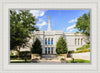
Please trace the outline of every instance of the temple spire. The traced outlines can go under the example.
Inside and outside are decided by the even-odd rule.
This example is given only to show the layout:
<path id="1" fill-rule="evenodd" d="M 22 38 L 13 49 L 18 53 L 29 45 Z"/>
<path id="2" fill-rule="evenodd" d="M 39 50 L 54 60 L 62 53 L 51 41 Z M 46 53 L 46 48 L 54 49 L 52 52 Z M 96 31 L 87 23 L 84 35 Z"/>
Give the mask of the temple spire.
<path id="1" fill-rule="evenodd" d="M 47 31 L 51 31 L 50 22 L 50 16 L 48 14 L 48 27 Z"/>

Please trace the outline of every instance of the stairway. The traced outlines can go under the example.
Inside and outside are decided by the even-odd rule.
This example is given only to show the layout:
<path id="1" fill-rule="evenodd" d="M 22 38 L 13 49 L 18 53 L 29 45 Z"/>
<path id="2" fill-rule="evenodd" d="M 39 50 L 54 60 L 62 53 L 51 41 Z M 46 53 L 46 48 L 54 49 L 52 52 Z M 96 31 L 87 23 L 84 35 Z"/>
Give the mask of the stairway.
<path id="1" fill-rule="evenodd" d="M 49 59 L 47 58 L 51 59 L 56 58 L 56 55 L 42 55 L 42 58 L 46 58 Z"/>

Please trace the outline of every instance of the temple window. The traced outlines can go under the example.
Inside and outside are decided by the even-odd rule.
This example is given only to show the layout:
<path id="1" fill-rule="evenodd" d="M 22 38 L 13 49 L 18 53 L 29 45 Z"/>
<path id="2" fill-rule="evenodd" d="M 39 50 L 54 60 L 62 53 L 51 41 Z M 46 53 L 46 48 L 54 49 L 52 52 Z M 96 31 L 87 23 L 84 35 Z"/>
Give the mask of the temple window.
<path id="1" fill-rule="evenodd" d="M 53 45 L 53 37 L 51 40 L 51 44 Z"/>
<path id="2" fill-rule="evenodd" d="M 45 45 L 47 45 L 47 38 L 45 38 Z"/>
<path id="3" fill-rule="evenodd" d="M 50 45 L 50 37 L 48 40 L 48 45 Z"/>

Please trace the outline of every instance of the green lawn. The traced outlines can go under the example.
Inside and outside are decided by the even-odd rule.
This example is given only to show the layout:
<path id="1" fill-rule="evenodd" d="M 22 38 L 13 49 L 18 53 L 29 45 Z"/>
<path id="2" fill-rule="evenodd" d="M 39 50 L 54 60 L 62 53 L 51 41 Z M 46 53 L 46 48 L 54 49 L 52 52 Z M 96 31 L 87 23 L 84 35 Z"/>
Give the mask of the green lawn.
<path id="1" fill-rule="evenodd" d="M 23 58 L 12 58 L 9 60 L 26 60 Z M 31 58 L 27 58 L 27 60 L 31 60 Z"/>
<path id="2" fill-rule="evenodd" d="M 13 61 L 9 63 L 31 63 L 31 61 L 25 61 L 27 62 L 23 61 Z"/>
<path id="3" fill-rule="evenodd" d="M 68 61 L 68 63 L 90 63 L 90 61 L 88 60 L 78 59 L 74 59 L 74 62 L 71 60 Z M 31 63 L 31 61 L 25 61 L 27 62 L 23 61 L 12 61 L 9 63 Z"/>
<path id="4" fill-rule="evenodd" d="M 68 63 L 90 63 L 90 61 L 88 60 L 78 59 L 74 59 L 74 62 L 71 60 L 68 61 Z"/>

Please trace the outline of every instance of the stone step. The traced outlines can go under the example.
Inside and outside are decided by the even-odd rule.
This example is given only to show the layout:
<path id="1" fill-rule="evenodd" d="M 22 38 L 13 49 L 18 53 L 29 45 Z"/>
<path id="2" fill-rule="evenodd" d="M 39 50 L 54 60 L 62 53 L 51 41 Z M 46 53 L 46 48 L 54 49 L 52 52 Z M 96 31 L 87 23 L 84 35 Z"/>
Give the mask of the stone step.
<path id="1" fill-rule="evenodd" d="M 56 58 L 56 55 L 42 55 L 42 58 Z"/>

